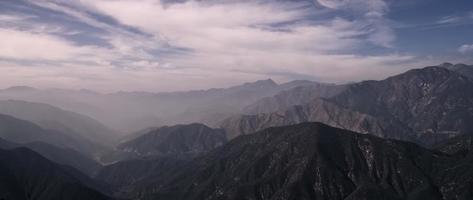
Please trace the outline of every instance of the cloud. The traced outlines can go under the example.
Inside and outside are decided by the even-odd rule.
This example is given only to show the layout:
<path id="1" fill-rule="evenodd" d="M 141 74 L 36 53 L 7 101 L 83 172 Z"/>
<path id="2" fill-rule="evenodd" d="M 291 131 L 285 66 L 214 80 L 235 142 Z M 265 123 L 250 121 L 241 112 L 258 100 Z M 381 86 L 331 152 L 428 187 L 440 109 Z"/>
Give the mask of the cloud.
<path id="1" fill-rule="evenodd" d="M 473 52 L 473 44 L 465 44 L 461 46 L 461 48 L 460 46 L 458 50 L 459 52 L 464 54 Z"/>
<path id="2" fill-rule="evenodd" d="M 385 1 L 381 0 L 317 0 L 317 2 L 323 6 L 334 9 L 343 9 L 356 11 L 361 12 L 365 11 L 374 12 L 378 12 L 383 13 L 387 11 L 388 7 Z"/>
<path id="3" fill-rule="evenodd" d="M 12 59 L 37 60 L 70 60 L 77 59 L 81 56 L 86 56 L 95 50 L 87 47 L 78 47 L 65 40 L 46 34 L 38 34 L 17 30 L 0 28 L 0 38 L 2 38 L 2 42 L 0 44 L 0 57 Z"/>
<path id="4" fill-rule="evenodd" d="M 367 79 L 379 79 L 405 70 L 407 66 L 414 66 L 415 57 L 393 53 L 370 55 L 360 53 L 367 47 L 392 47 L 396 37 L 387 20 L 388 5 L 383 1 L 377 0 L 367 1 L 355 0 L 333 1 L 318 1 L 327 8 L 321 10 L 310 3 L 298 1 L 189 1 L 178 3 L 166 3 L 156 0 L 87 0 L 73 1 L 57 0 L 53 1 L 39 0 L 31 3 L 50 12 L 59 13 L 68 21 L 60 23 L 44 20 L 42 16 L 34 16 L 35 20 L 29 19 L 5 17 L 5 21 L 17 20 L 0 30 L 0 37 L 4 36 L 9 42 L 0 44 L 0 61 L 5 58 L 0 73 L 17 77 L 21 74 L 30 74 L 23 85 L 32 83 L 36 80 L 44 86 L 58 84 L 71 88 L 86 87 L 104 90 L 140 90 L 163 91 L 208 88 L 218 86 L 226 86 L 270 77 L 279 81 L 288 81 L 302 77 L 329 82 L 343 82 Z M 324 12 L 350 12 L 354 18 L 340 16 L 319 18 Z M 9 80 L 11 85 L 21 80 Z M 16 73 L 8 72 L 19 67 Z M 24 24 L 21 28 L 13 24 Z"/>
<path id="5" fill-rule="evenodd" d="M 385 15 L 389 12 L 389 7 L 387 3 L 383 0 L 316 0 L 319 4 L 328 8 L 333 9 L 337 11 L 343 11 L 351 15 L 355 16 L 357 23 L 369 31 L 367 35 L 369 41 L 376 45 L 389 48 L 393 48 L 393 44 L 396 39 L 396 36 L 393 29 L 390 26 L 390 21 L 385 18 Z"/>
<path id="6" fill-rule="evenodd" d="M 444 16 L 439 19 L 436 21 L 435 21 L 434 25 L 437 26 L 443 27 L 444 26 L 453 26 L 464 25 L 473 23 L 473 12 L 467 12 L 465 13 L 458 14 L 452 15 Z"/>
<path id="7" fill-rule="evenodd" d="M 463 20 L 463 18 L 459 16 L 445 16 L 443 17 L 436 22 L 439 24 L 450 24 L 459 22 Z"/>

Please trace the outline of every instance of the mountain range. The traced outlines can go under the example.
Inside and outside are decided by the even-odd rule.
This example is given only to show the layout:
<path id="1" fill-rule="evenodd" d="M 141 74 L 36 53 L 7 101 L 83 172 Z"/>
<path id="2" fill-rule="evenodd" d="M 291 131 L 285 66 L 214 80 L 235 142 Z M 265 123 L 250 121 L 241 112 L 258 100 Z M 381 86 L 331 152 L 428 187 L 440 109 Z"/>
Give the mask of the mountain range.
<path id="1" fill-rule="evenodd" d="M 0 91 L 0 199 L 161 199 L 165 200 L 230 199 L 325 199 L 329 200 L 428 199 L 473 199 L 473 92 L 472 65 L 444 63 L 440 65 L 415 69 L 380 80 L 370 80 L 354 83 L 332 84 L 309 81 L 296 81 L 280 84 L 268 79 L 226 88 L 181 92 L 156 93 L 146 92 L 120 92 L 107 94 L 86 90 L 40 89 L 22 86 L 8 88 Z"/>
<path id="2" fill-rule="evenodd" d="M 461 74 L 443 67 L 434 66 L 414 70 L 379 81 L 367 81 L 335 87 L 327 86 L 322 90 L 324 94 L 332 94 L 309 99 L 305 102 L 298 101 L 294 102 L 280 100 L 290 98 L 299 92 L 302 88 L 296 88 L 277 95 L 269 99 L 264 100 L 264 102 L 280 102 L 276 107 L 269 103 L 263 103 L 259 102 L 252 106 L 253 110 L 247 112 L 256 114 L 234 116 L 225 120 L 220 126 L 226 130 L 230 138 L 243 134 L 251 133 L 268 127 L 286 125 L 309 121 L 323 122 L 330 125 L 355 131 L 390 138 L 412 141 L 427 145 L 438 142 L 443 139 L 473 132 L 472 122 L 473 118 L 473 82 Z M 261 110 L 268 111 L 263 113 L 257 112 Z"/>
<path id="3" fill-rule="evenodd" d="M 164 158 L 118 163 L 100 173 L 98 177 L 112 184 L 121 185 L 128 184 L 126 196 L 136 199 L 332 199 L 467 199 L 472 198 L 473 180 L 473 171 L 470 166 L 472 161 L 470 151 L 461 155 L 444 153 L 439 150 L 429 150 L 412 143 L 386 139 L 364 134 L 360 134 L 318 123 L 302 123 L 297 125 L 271 128 L 252 134 L 238 137 L 226 144 L 204 155 L 188 161 Z M 444 149 L 453 144 L 445 144 Z M 136 173 L 147 171 L 145 175 Z M 122 177 L 122 173 L 132 177 Z"/>
<path id="4" fill-rule="evenodd" d="M 262 98 L 271 96 L 285 90 L 301 86 L 316 84 L 310 81 L 294 81 L 282 84 L 277 84 L 273 80 L 268 79 L 226 88 L 214 88 L 214 89 L 179 92 L 152 93 L 148 92 L 119 92 L 106 94 L 85 90 L 41 89 L 20 86 L 8 88 L 0 91 L 0 99 L 8 100 L 12 99 L 53 105 L 64 110 L 70 111 L 84 115 L 97 120 L 101 123 L 107 126 L 124 133 L 128 133 L 151 126 L 156 126 L 171 125 L 193 123 L 203 123 L 210 126 L 215 126 L 219 124 L 222 119 L 241 112 L 247 106 Z"/>

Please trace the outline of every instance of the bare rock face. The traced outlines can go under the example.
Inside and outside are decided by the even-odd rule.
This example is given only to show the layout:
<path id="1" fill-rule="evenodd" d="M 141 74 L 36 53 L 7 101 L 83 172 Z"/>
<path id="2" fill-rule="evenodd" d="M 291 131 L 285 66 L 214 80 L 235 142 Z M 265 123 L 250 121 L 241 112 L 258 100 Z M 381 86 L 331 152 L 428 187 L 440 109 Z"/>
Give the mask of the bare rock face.
<path id="1" fill-rule="evenodd" d="M 192 154 L 197 154 L 209 151 L 217 147 L 223 145 L 226 141 L 225 131 L 221 129 L 213 129 L 201 124 L 194 123 L 194 124 L 185 125 L 167 126 L 155 129 L 139 137 L 118 145 L 118 149 L 128 152 L 135 153 L 140 156 L 158 156 L 169 155 Z"/>
<path id="2" fill-rule="evenodd" d="M 473 171 L 470 166 L 472 156 L 461 157 L 428 150 L 411 143 L 384 139 L 364 134 L 359 134 L 317 123 L 303 123 L 298 125 L 269 128 L 257 133 L 239 137 L 219 148 L 182 166 L 171 169 L 161 175 L 151 176 L 136 183 L 131 194 L 136 199 L 184 199 L 188 200 L 201 199 L 289 199 L 324 199 L 328 200 L 361 199 L 373 200 L 384 199 L 472 199 Z"/>
<path id="3" fill-rule="evenodd" d="M 322 122 L 333 126 L 363 133 L 367 133 L 383 137 L 407 140 L 429 145 L 453 136 L 473 132 L 473 82 L 461 74 L 442 67 L 427 67 L 427 68 L 411 70 L 405 73 L 380 81 L 365 81 L 345 86 L 333 96 L 325 98 L 316 98 L 305 104 L 291 106 L 282 111 L 251 115 L 235 116 L 224 121 L 221 125 L 227 132 L 230 139 L 242 134 L 248 134 L 268 127 L 286 125 L 309 121 Z"/>

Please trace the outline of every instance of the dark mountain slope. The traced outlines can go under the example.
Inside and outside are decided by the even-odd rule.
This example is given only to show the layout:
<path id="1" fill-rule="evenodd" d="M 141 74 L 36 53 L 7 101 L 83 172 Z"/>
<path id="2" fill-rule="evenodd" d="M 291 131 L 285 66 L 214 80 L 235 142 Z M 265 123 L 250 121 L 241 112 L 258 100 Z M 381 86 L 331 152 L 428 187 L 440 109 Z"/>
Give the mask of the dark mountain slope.
<path id="1" fill-rule="evenodd" d="M 298 125 L 265 129 L 266 130 L 250 135 L 240 136 L 221 147 L 202 157 L 195 159 L 193 165 L 189 165 L 174 177 L 164 181 L 160 178 L 158 182 L 151 177 L 136 184 L 142 188 L 134 192 L 138 199 L 286 199 L 323 199 L 332 200 L 343 199 L 347 200 L 364 199 L 471 199 L 473 186 L 473 171 L 471 167 L 471 160 L 433 152 L 411 143 L 383 139 L 368 135 L 357 134 L 352 132 L 327 126 L 319 123 L 304 123 Z"/>
<path id="2" fill-rule="evenodd" d="M 131 191 L 136 191 L 139 187 L 138 183 L 146 179 L 151 179 L 156 182 L 163 182 L 172 178 L 184 168 L 188 167 L 192 164 L 191 159 L 187 157 L 165 156 L 156 157 L 145 159 L 140 159 L 121 161 L 104 167 L 100 170 L 95 179 L 103 182 L 113 187 L 115 196 L 123 198 L 132 198 L 134 197 Z"/>
<path id="3" fill-rule="evenodd" d="M 12 149 L 21 147 L 25 147 L 30 149 L 38 153 L 44 157 L 56 163 L 64 165 L 68 165 L 74 168 L 91 177 L 102 167 L 97 161 L 93 160 L 82 154 L 72 149 L 66 148 L 62 148 L 51 145 L 46 143 L 40 142 L 35 142 L 23 144 L 18 144 L 9 142 L 0 138 L 0 149 Z"/>
<path id="4" fill-rule="evenodd" d="M 473 150 L 473 136 L 471 135 L 461 135 L 439 143 L 434 145 L 433 144 L 433 149 L 435 149 L 448 154 L 453 155 L 460 155 L 465 156 L 472 153 L 471 150 Z"/>
<path id="5" fill-rule="evenodd" d="M 126 152 L 133 152 L 140 156 L 172 155 L 189 154 L 196 154 L 206 152 L 224 144 L 226 141 L 224 130 L 220 129 L 213 129 L 201 124 L 195 124 L 170 126 L 162 127 L 151 131 L 139 137 L 123 143 L 118 146 L 118 148 Z"/>
<path id="6" fill-rule="evenodd" d="M 40 200 L 82 200 L 86 199 L 90 200 L 111 199 L 87 186 L 80 182 L 72 172 L 59 165 L 53 163 L 34 152 L 25 148 L 19 148 L 12 150 L 0 150 L 0 199 L 11 200 L 27 200 L 31 199 Z"/>

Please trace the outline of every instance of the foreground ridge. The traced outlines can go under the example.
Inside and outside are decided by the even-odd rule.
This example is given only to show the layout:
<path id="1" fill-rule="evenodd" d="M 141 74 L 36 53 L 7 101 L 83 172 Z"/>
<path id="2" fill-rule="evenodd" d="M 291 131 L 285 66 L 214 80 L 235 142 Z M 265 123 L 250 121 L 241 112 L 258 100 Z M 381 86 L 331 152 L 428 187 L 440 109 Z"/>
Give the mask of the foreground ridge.
<path id="1" fill-rule="evenodd" d="M 473 173 L 468 164 L 472 161 L 470 156 L 459 157 L 425 149 L 413 143 L 384 139 L 369 135 L 359 134 L 318 123 L 303 123 L 298 125 L 269 128 L 254 134 L 239 137 L 203 156 L 190 161 L 185 165 L 179 163 L 179 169 L 167 167 L 169 173 L 160 173 L 143 179 L 134 184 L 134 197 L 138 199 L 301 199 L 432 199 L 468 199 L 472 197 Z"/>

